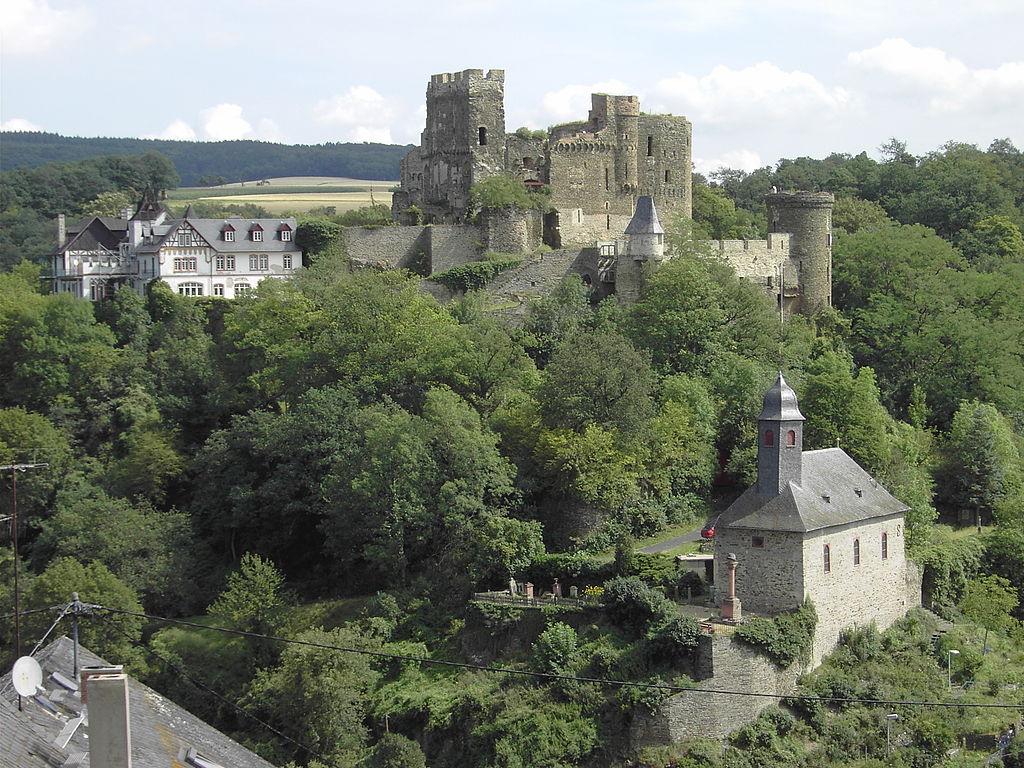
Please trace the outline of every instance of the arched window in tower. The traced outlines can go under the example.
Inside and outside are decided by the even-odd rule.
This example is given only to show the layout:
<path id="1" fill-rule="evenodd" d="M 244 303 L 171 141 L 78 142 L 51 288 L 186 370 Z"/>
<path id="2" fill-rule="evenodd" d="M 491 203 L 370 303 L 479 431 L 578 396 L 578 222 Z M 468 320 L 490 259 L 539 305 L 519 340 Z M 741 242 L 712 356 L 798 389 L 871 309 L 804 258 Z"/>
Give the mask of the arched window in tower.
<path id="1" fill-rule="evenodd" d="M 853 561 L 854 565 L 860 565 L 860 544 L 859 539 L 854 539 L 853 546 Z"/>
<path id="2" fill-rule="evenodd" d="M 786 437 L 786 446 L 796 446 L 796 434 L 795 430 L 788 430 Z"/>
<path id="3" fill-rule="evenodd" d="M 478 132 L 478 141 L 480 146 L 487 146 L 487 131 L 486 127 L 479 127 Z"/>
<path id="4" fill-rule="evenodd" d="M 764 436 L 764 442 L 763 440 L 765 446 L 774 446 L 774 431 L 770 429 L 765 431 Z"/>

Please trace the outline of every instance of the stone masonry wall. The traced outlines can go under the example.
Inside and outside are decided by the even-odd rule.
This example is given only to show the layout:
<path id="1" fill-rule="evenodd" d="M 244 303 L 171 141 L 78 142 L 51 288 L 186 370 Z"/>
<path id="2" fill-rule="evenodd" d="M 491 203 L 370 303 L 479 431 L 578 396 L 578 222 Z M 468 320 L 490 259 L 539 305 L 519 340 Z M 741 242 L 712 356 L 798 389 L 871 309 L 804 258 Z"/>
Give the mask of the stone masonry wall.
<path id="1" fill-rule="evenodd" d="M 802 535 L 798 533 L 727 528 L 716 529 L 715 583 L 718 587 L 715 600 L 724 599 L 728 577 L 723 557 L 731 552 L 737 555 L 736 590 L 745 616 L 749 613 L 768 615 L 790 610 L 801 604 L 804 596 L 804 580 L 801 572 L 804 555 Z M 762 546 L 755 547 L 754 536 L 761 537 Z"/>
<path id="2" fill-rule="evenodd" d="M 702 658 L 698 660 L 698 666 L 714 675 L 696 683 L 694 693 L 684 692 L 667 698 L 653 715 L 636 715 L 631 728 L 631 746 L 636 749 L 698 739 L 723 739 L 731 732 L 755 719 L 763 709 L 778 702 L 772 697 L 748 696 L 696 692 L 702 689 L 732 690 L 775 695 L 793 693 L 798 676 L 808 670 L 797 663 L 783 671 L 765 656 L 727 636 L 705 637 L 700 650 Z"/>
<path id="3" fill-rule="evenodd" d="M 483 236 L 480 228 L 472 226 L 436 225 L 429 228 L 429 242 L 428 255 L 430 259 L 430 273 L 434 274 L 462 264 L 480 260 L 482 256 L 482 244 Z"/>
<path id="4" fill-rule="evenodd" d="M 471 226 L 440 225 L 434 226 L 412 226 L 369 228 L 347 228 L 343 231 L 342 240 L 346 252 L 354 263 L 366 266 L 377 266 L 395 269 L 413 269 L 417 264 L 426 263 L 431 274 L 443 271 L 451 267 L 481 259 L 482 234 L 479 228 Z"/>
<path id="5" fill-rule="evenodd" d="M 808 537 L 804 547 L 805 592 L 815 603 L 819 617 L 812 658 L 815 665 L 834 648 L 840 634 L 845 629 L 874 622 L 880 631 L 886 629 L 913 607 L 907 597 L 907 575 L 901 514 L 847 526 L 827 529 Z M 826 543 L 829 547 L 830 570 L 826 574 L 823 564 L 823 553 Z M 882 559 L 881 544 L 882 532 L 887 533 L 888 556 Z M 854 565 L 854 540 L 859 540 L 860 564 Z"/>
<path id="6" fill-rule="evenodd" d="M 593 284 L 597 271 L 597 260 L 596 249 L 564 249 L 530 256 L 517 268 L 497 276 L 488 287 L 488 293 L 497 301 L 523 303 L 527 301 L 549 295 L 558 283 L 569 274 L 577 274 L 588 277 Z"/>

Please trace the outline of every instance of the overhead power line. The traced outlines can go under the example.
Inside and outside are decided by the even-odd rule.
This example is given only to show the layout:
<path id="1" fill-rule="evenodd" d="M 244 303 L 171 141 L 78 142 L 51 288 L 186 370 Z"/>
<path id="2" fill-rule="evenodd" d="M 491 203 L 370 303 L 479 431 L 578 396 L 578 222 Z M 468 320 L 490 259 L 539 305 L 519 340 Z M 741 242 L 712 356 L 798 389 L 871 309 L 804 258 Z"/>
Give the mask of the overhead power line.
<path id="1" fill-rule="evenodd" d="M 181 619 L 174 619 L 108 607 L 97 606 L 97 610 L 132 616 L 163 622 L 251 638 L 399 661 L 544 679 L 663 691 L 669 694 L 711 694 L 799 701 L 815 701 L 827 703 L 861 703 L 870 705 L 975 708 L 1024 710 L 1024 704 L 923 701 L 915 701 L 817 696 L 802 694 L 781 694 L 747 691 L 677 686 L 664 683 L 655 683 L 574 676 L 443 660 L 348 647 L 291 638 L 285 638 L 241 630 L 202 624 Z"/>

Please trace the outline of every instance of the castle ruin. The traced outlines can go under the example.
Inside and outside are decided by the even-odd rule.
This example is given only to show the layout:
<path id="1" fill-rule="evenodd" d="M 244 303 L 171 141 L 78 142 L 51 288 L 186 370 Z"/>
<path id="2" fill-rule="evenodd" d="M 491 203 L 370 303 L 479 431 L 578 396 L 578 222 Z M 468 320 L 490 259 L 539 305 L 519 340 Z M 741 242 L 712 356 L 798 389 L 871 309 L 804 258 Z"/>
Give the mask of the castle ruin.
<path id="1" fill-rule="evenodd" d="M 692 124 L 683 116 L 642 114 L 637 96 L 592 94 L 588 119 L 555 126 L 544 132 L 505 132 L 504 71 L 472 69 L 432 76 L 426 91 L 426 123 L 419 145 L 401 160 L 401 188 L 393 194 L 392 211 L 401 228 L 346 231 L 345 244 L 355 265 L 412 269 L 427 279 L 425 286 L 441 299 L 449 298 L 442 287 L 429 282 L 429 276 L 458 265 L 480 260 L 486 250 L 523 256 L 520 266 L 494 280 L 487 290 L 502 304 L 522 305 L 546 294 L 567 274 L 578 274 L 597 299 L 616 293 L 625 301 L 635 300 L 643 287 L 644 273 L 665 260 L 664 249 L 654 254 L 651 239 L 663 239 L 665 232 L 638 231 L 664 220 L 691 216 Z M 706 244 L 735 269 L 739 277 L 758 283 L 787 312 L 815 313 L 831 304 L 831 193 L 775 192 L 766 197 L 770 233 L 765 240 L 720 240 Z M 473 185 L 501 173 L 517 178 L 529 189 L 546 188 L 550 195 L 549 210 L 480 211 L 471 222 L 470 193 Z"/>

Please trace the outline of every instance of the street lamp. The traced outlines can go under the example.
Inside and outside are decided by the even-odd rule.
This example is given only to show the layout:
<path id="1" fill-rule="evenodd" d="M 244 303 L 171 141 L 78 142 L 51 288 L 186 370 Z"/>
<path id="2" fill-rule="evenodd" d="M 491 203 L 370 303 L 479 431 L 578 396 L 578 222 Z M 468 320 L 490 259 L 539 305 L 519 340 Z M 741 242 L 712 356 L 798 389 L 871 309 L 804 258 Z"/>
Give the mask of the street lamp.
<path id="1" fill-rule="evenodd" d="M 890 730 L 892 722 L 899 719 L 899 714 L 895 713 L 890 713 L 886 715 L 887 749 L 886 755 L 889 756 L 891 752 Z"/>
<path id="2" fill-rule="evenodd" d="M 953 655 L 959 655 L 961 651 L 953 649 L 947 650 L 947 686 L 948 690 L 951 690 L 951 659 Z"/>

